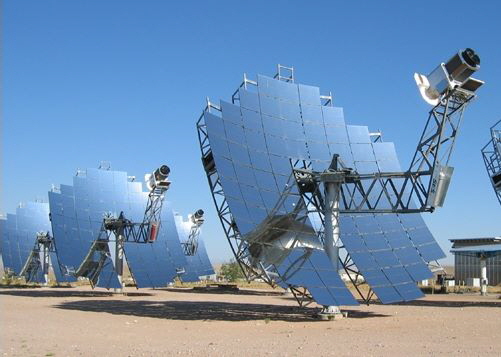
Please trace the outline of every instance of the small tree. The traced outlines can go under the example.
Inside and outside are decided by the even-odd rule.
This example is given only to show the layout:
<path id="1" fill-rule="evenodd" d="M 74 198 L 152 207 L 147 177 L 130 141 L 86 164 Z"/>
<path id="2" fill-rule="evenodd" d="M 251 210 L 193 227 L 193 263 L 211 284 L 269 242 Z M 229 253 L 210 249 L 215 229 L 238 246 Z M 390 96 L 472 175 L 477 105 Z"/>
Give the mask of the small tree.
<path id="1" fill-rule="evenodd" d="M 220 274 L 223 278 L 229 282 L 235 282 L 240 279 L 244 279 L 245 278 L 239 264 L 235 261 L 233 259 L 228 263 L 222 264 L 220 272 Z"/>

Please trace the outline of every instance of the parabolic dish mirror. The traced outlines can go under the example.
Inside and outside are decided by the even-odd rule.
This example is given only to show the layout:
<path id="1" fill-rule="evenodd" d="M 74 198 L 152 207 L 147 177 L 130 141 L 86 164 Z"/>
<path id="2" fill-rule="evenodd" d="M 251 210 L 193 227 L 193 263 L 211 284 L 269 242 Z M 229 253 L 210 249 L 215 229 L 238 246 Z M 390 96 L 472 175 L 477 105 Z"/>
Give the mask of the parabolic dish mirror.
<path id="1" fill-rule="evenodd" d="M 183 282 L 197 282 L 202 277 L 215 274 L 215 272 L 208 256 L 203 239 L 200 234 L 198 238 L 198 245 L 195 254 L 185 256 L 186 260 L 186 264 L 181 270 L 185 272 L 180 277 Z M 184 220 L 182 216 L 178 214 L 174 214 L 174 219 L 177 231 L 179 235 L 179 239 L 182 243 L 188 241 L 188 238 L 192 224 L 189 220 Z M 183 255 L 185 254 L 181 251 Z"/>
<path id="2" fill-rule="evenodd" d="M 58 247 L 60 261 L 69 274 L 74 274 L 88 256 L 92 246 L 101 233 L 104 218 L 108 216 L 118 217 L 122 211 L 127 219 L 133 222 L 142 222 L 149 193 L 144 191 L 142 183 L 136 181 L 125 172 L 106 169 L 88 169 L 80 172 L 73 179 L 73 186 L 60 185 L 60 189 L 49 192 L 49 199 L 53 232 Z M 138 243 L 126 240 L 124 248 L 125 258 L 137 287 L 162 287 L 172 281 L 176 275 L 177 267 L 186 265 L 186 259 L 178 253 L 181 247 L 175 228 L 172 211 L 168 206 L 161 212 L 163 221 L 154 243 Z M 109 252 L 96 285 L 107 288 L 121 288 L 114 264 L 115 245 L 110 242 L 108 246 Z M 97 253 L 95 260 L 100 259 Z"/>
<path id="3" fill-rule="evenodd" d="M 368 173 L 401 171 L 393 143 L 382 141 L 380 135 L 372 135 L 366 126 L 346 125 L 342 108 L 334 107 L 330 96 L 321 96 L 318 87 L 296 84 L 291 77 L 270 78 L 258 74 L 257 81 L 245 80 L 232 97 L 232 102 L 220 101 L 219 105 L 209 102 L 198 124 L 203 163 L 223 227 L 237 259 L 247 270 L 256 272 L 256 276 L 268 278 L 286 286 L 302 286 L 307 288 L 317 302 L 323 305 L 357 304 L 344 284 L 340 284 L 339 267 L 329 266 L 316 261 L 324 254 L 322 241 L 323 227 L 311 213 L 308 205 L 302 200 L 295 182 L 291 177 L 293 162 L 306 162 L 315 170 L 322 171 L 328 168 L 334 154 L 338 154 L 344 165 L 356 169 L 359 174 Z M 345 269 L 346 273 L 359 272 L 383 303 L 410 300 L 423 296 L 415 282 L 432 277 L 426 263 L 445 256 L 419 214 L 342 214 L 340 222 L 341 241 L 347 253 L 346 257 L 356 269 L 352 271 Z M 341 200 L 340 209 L 346 209 L 353 203 Z M 319 274 L 318 266 L 324 266 L 323 274 Z M 297 266 L 305 266 L 297 269 L 297 275 L 291 274 Z M 326 282 L 324 276 L 330 276 L 332 281 Z"/>
<path id="4" fill-rule="evenodd" d="M 37 240 L 37 234 L 42 233 L 52 235 L 51 226 L 49 218 L 49 204 L 42 202 L 29 202 L 16 208 L 16 214 L 7 214 L 6 220 L 1 220 L 2 232 L 2 256 L 5 270 L 6 268 L 16 275 L 20 275 L 31 257 L 32 254 L 37 254 L 34 260 L 38 262 L 43 261 L 42 257 L 37 255 L 44 253 L 36 251 L 35 247 Z M 48 253 L 48 263 L 51 267 L 57 281 L 64 281 L 65 279 L 61 273 L 58 263 L 56 251 L 53 249 Z M 42 269 L 37 269 L 33 275 L 29 274 L 25 276 L 30 282 L 46 282 Z"/>

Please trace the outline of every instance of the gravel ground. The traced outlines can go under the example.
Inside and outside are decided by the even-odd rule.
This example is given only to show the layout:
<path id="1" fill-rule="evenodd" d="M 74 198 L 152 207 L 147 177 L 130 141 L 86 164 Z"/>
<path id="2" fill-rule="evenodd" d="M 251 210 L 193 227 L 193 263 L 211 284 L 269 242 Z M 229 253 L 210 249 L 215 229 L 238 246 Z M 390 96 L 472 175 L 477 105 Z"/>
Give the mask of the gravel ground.
<path id="1" fill-rule="evenodd" d="M 501 301 L 497 295 L 482 297 L 475 295 L 432 295 L 405 305 L 373 305 L 346 308 L 350 317 L 336 321 L 319 321 L 312 318 L 314 308 L 299 309 L 292 298 L 279 295 L 269 291 L 244 290 L 237 294 L 206 293 L 183 289 L 149 290 L 128 288 L 129 295 L 114 295 L 103 290 L 81 287 L 73 288 L 0 289 L 1 319 L 1 353 L 6 356 L 159 356 L 181 355 L 208 356 L 372 356 L 453 355 L 474 356 L 501 356 Z"/>

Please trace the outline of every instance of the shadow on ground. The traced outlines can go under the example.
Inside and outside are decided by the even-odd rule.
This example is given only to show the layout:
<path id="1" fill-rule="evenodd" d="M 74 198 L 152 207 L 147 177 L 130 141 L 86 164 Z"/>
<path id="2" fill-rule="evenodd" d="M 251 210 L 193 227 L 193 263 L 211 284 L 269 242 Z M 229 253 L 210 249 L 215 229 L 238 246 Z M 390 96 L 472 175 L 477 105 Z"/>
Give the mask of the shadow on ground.
<path id="1" fill-rule="evenodd" d="M 443 301 L 421 300 L 413 300 L 415 301 L 404 302 L 392 304 L 393 305 L 415 306 L 432 307 L 446 307 L 453 308 L 476 307 L 496 307 L 501 308 L 501 301 Z"/>
<path id="2" fill-rule="evenodd" d="M 268 290 L 254 290 L 240 289 L 236 290 L 230 289 L 220 289 L 216 288 L 210 289 L 202 288 L 198 289 L 180 288 L 165 288 L 161 289 L 154 289 L 157 290 L 162 290 L 171 292 L 182 293 L 208 294 L 219 294 L 242 295 L 267 296 L 286 296 L 283 292 L 279 291 Z"/>
<path id="3" fill-rule="evenodd" d="M 112 292 L 98 291 L 82 291 L 60 290 L 55 289 L 55 290 L 26 289 L 18 290 L 12 290 L 2 289 L 0 291 L 0 295 L 24 296 L 25 297 L 55 297 L 53 298 L 62 297 L 102 297 L 119 295 L 134 296 L 144 297 L 145 296 L 151 296 L 154 295 L 150 293 L 134 292 L 128 292 L 124 294 L 116 294 Z"/>
<path id="4" fill-rule="evenodd" d="M 103 312 L 120 315 L 126 315 L 177 320 L 207 320 L 240 321 L 262 320 L 296 322 L 305 322 L 320 321 L 313 316 L 319 309 L 275 305 L 201 301 L 197 302 L 185 301 L 140 301 L 106 300 L 100 301 L 97 305 L 95 300 L 67 302 L 54 306 L 61 309 L 94 312 Z M 374 314 L 374 313 L 348 310 L 350 318 L 386 317 L 390 315 Z"/>

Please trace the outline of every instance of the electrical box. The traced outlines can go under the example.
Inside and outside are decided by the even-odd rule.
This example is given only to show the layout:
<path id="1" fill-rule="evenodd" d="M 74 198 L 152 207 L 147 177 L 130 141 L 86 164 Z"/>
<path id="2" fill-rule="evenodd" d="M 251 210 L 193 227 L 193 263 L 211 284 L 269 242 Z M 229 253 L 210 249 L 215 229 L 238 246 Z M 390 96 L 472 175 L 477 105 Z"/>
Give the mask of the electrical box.
<path id="1" fill-rule="evenodd" d="M 476 287 L 480 287 L 480 278 L 467 278 L 466 280 L 466 284 L 467 286 Z"/>

